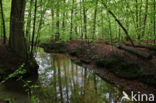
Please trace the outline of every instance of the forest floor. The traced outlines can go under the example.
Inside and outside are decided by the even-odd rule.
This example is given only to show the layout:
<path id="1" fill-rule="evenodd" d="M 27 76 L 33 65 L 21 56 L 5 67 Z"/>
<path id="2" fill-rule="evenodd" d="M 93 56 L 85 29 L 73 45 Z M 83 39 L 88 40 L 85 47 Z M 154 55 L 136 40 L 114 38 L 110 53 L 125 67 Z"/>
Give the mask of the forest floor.
<path id="1" fill-rule="evenodd" d="M 37 72 L 38 68 L 38 65 L 34 58 L 33 58 L 29 60 L 25 60 L 15 52 L 11 50 L 8 46 L 8 43 L 7 43 L 4 45 L 0 39 L 0 84 L 2 80 L 6 82 L 5 83 L 7 88 L 15 90 L 16 89 L 12 88 L 13 85 L 17 85 L 21 83 L 21 84 L 23 88 L 23 81 L 18 81 L 17 80 L 21 75 L 23 80 L 27 79 L 31 76 L 33 75 L 33 76 L 37 78 L 38 74 L 37 76 L 38 70 Z M 14 74 L 14 76 L 10 77 L 10 74 Z M 22 72 L 25 70 L 27 72 Z M 10 83 L 11 85 L 8 84 Z M 19 73 L 18 71 L 19 69 Z"/>
<path id="2" fill-rule="evenodd" d="M 12 69 L 18 68 L 18 66 L 22 64 L 23 60 L 23 59 L 20 58 L 19 55 L 13 52 L 8 48 L 7 43 L 6 45 L 2 44 L 1 40 L 0 43 L 0 73 L 1 77 L 0 75 L 0 81 L 2 78 L 2 74 L 9 73 L 15 70 Z"/>
<path id="3" fill-rule="evenodd" d="M 59 43 L 55 42 L 54 41 L 48 44 L 41 44 L 41 48 L 42 46 L 44 48 L 46 52 L 55 52 L 66 53 L 70 55 L 71 59 L 77 63 L 81 65 L 86 66 L 89 68 L 93 68 L 97 73 L 99 75 L 104 79 L 114 84 L 119 85 L 122 89 L 126 89 L 129 91 L 143 91 L 147 93 L 153 93 L 153 91 L 156 95 L 156 56 L 153 52 L 152 58 L 148 59 L 143 58 L 139 56 L 118 48 L 114 46 L 112 46 L 108 43 L 104 42 L 88 42 L 80 40 L 72 40 L 68 42 Z M 150 50 L 145 48 L 134 48 L 145 52 L 150 52 Z M 121 43 L 121 45 L 126 45 L 122 43 Z M 132 48 L 134 47 L 129 47 Z"/>

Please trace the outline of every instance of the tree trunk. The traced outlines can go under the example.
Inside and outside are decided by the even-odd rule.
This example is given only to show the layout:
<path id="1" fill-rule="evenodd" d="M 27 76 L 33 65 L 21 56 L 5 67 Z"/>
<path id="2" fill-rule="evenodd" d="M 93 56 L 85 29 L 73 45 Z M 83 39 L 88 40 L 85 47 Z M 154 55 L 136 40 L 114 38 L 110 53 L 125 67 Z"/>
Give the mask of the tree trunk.
<path id="1" fill-rule="evenodd" d="M 96 34 L 96 23 L 97 13 L 98 1 L 99 0 L 96 0 L 96 5 L 94 13 L 94 17 L 93 21 L 94 19 L 93 28 L 93 34 L 91 35 L 93 35 L 92 39 L 94 39 Z"/>
<path id="2" fill-rule="evenodd" d="M 142 35 L 143 37 L 145 35 L 146 25 L 148 13 L 148 0 L 146 0 L 145 15 L 144 20 L 143 30 Z"/>
<path id="3" fill-rule="evenodd" d="M 112 29 L 111 20 L 109 14 L 107 13 L 108 20 L 109 24 L 109 32 L 111 43 L 112 46 Z"/>
<path id="4" fill-rule="evenodd" d="M 139 30 L 138 39 L 139 41 L 141 37 L 142 25 L 142 0 L 141 1 L 140 6 L 139 19 Z"/>
<path id="5" fill-rule="evenodd" d="M 34 43 L 35 34 L 36 28 L 36 22 L 37 8 L 37 0 L 35 0 L 35 4 L 34 15 L 33 26 L 32 37 L 31 50 L 31 57 L 33 55 Z"/>
<path id="6" fill-rule="evenodd" d="M 114 14 L 113 12 L 108 9 L 106 4 L 104 2 L 103 4 L 106 8 L 108 12 L 109 13 L 110 13 L 117 23 L 118 23 L 125 33 L 127 38 L 131 43 L 133 46 L 134 48 L 134 44 L 128 33 L 128 32 L 124 26 L 122 24 L 117 18 Z"/>
<path id="7" fill-rule="evenodd" d="M 51 23 L 52 28 L 52 32 L 54 32 L 55 28 L 54 30 L 54 18 L 55 20 L 54 15 L 54 10 L 55 9 L 51 8 L 51 15 L 52 25 Z M 50 39 L 54 39 L 55 37 L 52 33 L 52 38 Z"/>
<path id="8" fill-rule="evenodd" d="M 139 28 L 138 22 L 139 18 L 138 17 L 138 0 L 136 0 L 136 32 L 138 37 L 138 26 Z"/>
<path id="9" fill-rule="evenodd" d="M 74 9 L 73 11 L 74 7 L 73 8 L 74 4 L 74 0 L 72 0 L 72 4 L 71 15 L 71 23 L 70 27 L 71 25 L 70 30 L 70 41 L 72 39 L 73 29 L 73 17 Z"/>
<path id="10" fill-rule="evenodd" d="M 104 19 L 103 12 L 103 8 L 101 8 L 100 12 L 101 10 L 101 36 L 104 40 L 104 26 L 103 23 L 104 25 L 104 21 L 103 17 Z"/>
<path id="11" fill-rule="evenodd" d="M 84 36 L 83 30 L 83 26 L 81 25 L 83 25 L 82 14 L 82 8 L 81 10 L 82 6 L 82 1 L 80 0 L 80 19 L 81 17 L 80 22 L 81 26 L 80 24 L 81 37 L 80 36 L 81 40 Z"/>
<path id="12" fill-rule="evenodd" d="M 30 43 L 30 36 L 31 26 L 31 22 L 32 12 L 33 0 L 30 1 L 30 6 L 28 14 L 27 22 L 26 31 L 26 36 Z"/>
<path id="13" fill-rule="evenodd" d="M 41 28 L 42 30 L 42 25 L 44 21 L 44 17 L 46 13 L 47 9 L 48 8 L 44 8 L 41 6 L 40 13 L 41 11 L 40 18 L 38 26 L 37 34 L 35 43 L 38 44 L 39 42 L 40 34 Z M 41 4 L 39 5 L 42 5 L 43 1 L 42 3 L 42 0 L 40 2 Z"/>
<path id="14" fill-rule="evenodd" d="M 12 0 L 11 14 L 10 23 L 10 31 L 9 46 L 10 48 L 24 58 L 26 58 L 27 54 L 26 47 L 27 46 L 26 43 L 26 39 L 24 37 L 24 20 L 25 4 L 25 0 Z"/>
<path id="15" fill-rule="evenodd" d="M 154 42 L 155 44 L 156 42 L 156 16 L 155 18 L 156 10 L 156 4 L 155 0 L 153 1 L 154 3 L 154 12 L 153 16 L 154 22 L 153 26 L 155 39 Z"/>
<path id="16" fill-rule="evenodd" d="M 85 39 L 87 39 L 87 18 L 85 5 L 83 5 L 83 15 L 84 25 L 84 29 Z M 85 1 L 83 0 L 83 4 Z"/>
<path id="17" fill-rule="evenodd" d="M 133 48 L 132 48 L 125 46 L 120 46 L 122 45 L 118 46 L 118 48 L 123 49 L 129 52 L 137 55 L 143 58 L 147 59 L 151 59 L 152 57 L 152 55 L 150 53 L 146 52 Z"/>
<path id="18" fill-rule="evenodd" d="M 60 6 L 59 1 L 57 1 L 57 7 L 56 14 L 57 18 L 56 27 L 57 28 L 55 40 L 60 40 L 60 34 L 59 30 L 60 26 L 59 17 L 59 10 L 60 12 L 59 8 L 59 4 Z"/>
<path id="19" fill-rule="evenodd" d="M 63 20 L 62 24 L 63 34 L 65 31 L 65 19 L 66 15 L 64 10 L 63 15 Z M 66 4 L 66 0 L 64 0 L 64 2 L 62 3 Z"/>
<path id="20" fill-rule="evenodd" d="M 3 42 L 5 45 L 6 41 L 6 34 L 5 23 L 3 10 L 3 5 L 2 0 L 0 0 L 1 13 L 2 20 L 3 30 Z"/>

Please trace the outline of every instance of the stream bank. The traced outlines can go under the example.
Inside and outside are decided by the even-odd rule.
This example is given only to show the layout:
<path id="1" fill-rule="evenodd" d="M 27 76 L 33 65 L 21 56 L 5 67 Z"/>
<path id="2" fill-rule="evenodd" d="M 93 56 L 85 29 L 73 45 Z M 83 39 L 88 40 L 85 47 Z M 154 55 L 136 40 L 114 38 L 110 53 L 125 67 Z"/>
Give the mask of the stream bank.
<path id="1" fill-rule="evenodd" d="M 156 56 L 153 56 L 151 60 L 141 58 L 138 56 L 132 54 L 123 50 L 117 48 L 106 43 L 87 42 L 78 40 L 71 40 L 73 41 L 59 43 L 55 42 L 52 42 L 48 44 L 42 44 L 39 46 L 43 47 L 46 52 L 48 52 L 67 53 L 71 59 L 77 63 L 92 69 L 96 71 L 97 68 L 99 74 L 103 79 L 107 80 L 112 83 L 115 84 L 120 87 L 124 90 L 131 91 L 140 91 L 144 93 L 152 93 L 156 94 L 156 88 L 155 90 L 156 82 L 156 69 L 155 71 L 156 65 Z"/>
<path id="2" fill-rule="evenodd" d="M 4 45 L 0 44 L 0 82 L 4 84 L 6 88 L 10 89 L 8 90 L 13 90 L 17 91 L 13 88 L 12 88 L 13 84 L 16 85 L 20 85 L 17 87 L 22 88 L 25 83 L 23 81 L 29 80 L 28 79 L 32 76 L 33 76 L 37 78 L 38 78 L 38 65 L 35 59 L 35 58 L 30 59 L 26 61 L 20 56 L 16 53 L 10 50 L 8 46 L 6 45 Z M 12 85 L 8 85 L 11 84 L 12 84 Z"/>
<path id="3" fill-rule="evenodd" d="M 4 98 L 8 98 L 15 102 L 8 102 L 11 103 L 53 103 L 51 102 L 57 103 L 61 103 L 59 102 L 66 103 L 101 103 L 105 102 L 112 103 L 116 102 L 121 103 L 122 91 L 111 84 L 104 80 L 96 74 L 93 70 L 86 68 L 83 67 L 76 64 L 69 58 L 64 54 L 51 53 L 47 53 L 42 49 L 40 47 L 35 55 L 35 58 L 39 66 L 37 83 L 34 84 L 34 88 L 31 88 L 31 98 L 26 95 L 22 93 L 19 92 L 22 90 L 26 90 L 24 89 L 17 90 L 18 86 L 19 85 L 13 85 L 11 83 L 8 85 L 12 85 L 12 89 L 13 88 L 16 88 L 14 92 L 8 89 L 2 88 L 6 86 L 4 85 L 0 85 L 0 100 L 2 97 L 2 100 L 7 100 Z M 128 103 L 126 102 L 122 102 L 123 103 Z"/>

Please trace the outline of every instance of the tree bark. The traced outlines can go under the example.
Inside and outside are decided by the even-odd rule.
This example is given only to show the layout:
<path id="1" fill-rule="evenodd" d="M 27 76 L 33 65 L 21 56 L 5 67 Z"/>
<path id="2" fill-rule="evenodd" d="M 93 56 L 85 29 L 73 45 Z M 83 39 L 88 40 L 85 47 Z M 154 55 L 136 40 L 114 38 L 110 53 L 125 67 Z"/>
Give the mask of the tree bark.
<path id="1" fill-rule="evenodd" d="M 84 31 L 85 39 L 87 39 L 87 17 L 86 13 L 87 11 L 85 7 L 85 5 L 83 5 L 83 15 L 84 27 Z M 84 2 L 86 1 L 82 0 L 84 4 Z"/>
<path id="2" fill-rule="evenodd" d="M 72 4 L 71 15 L 71 19 L 70 32 L 70 41 L 72 39 L 73 29 L 73 17 L 74 9 L 73 11 L 74 7 L 73 8 L 74 4 L 74 0 L 72 0 Z"/>
<path id="3" fill-rule="evenodd" d="M 148 0 L 146 0 L 146 4 L 145 11 L 144 23 L 142 35 L 143 37 L 145 35 L 146 25 L 148 13 Z"/>
<path id="4" fill-rule="evenodd" d="M 60 31 L 59 33 L 60 26 L 60 24 L 59 17 L 60 19 L 59 10 L 60 12 L 59 8 L 60 10 L 59 6 L 59 4 L 60 6 L 59 1 L 57 1 L 57 5 L 56 16 L 57 17 L 56 28 L 57 28 L 55 40 L 60 40 Z"/>
<path id="5" fill-rule="evenodd" d="M 62 27 L 64 33 L 65 31 L 65 20 L 66 14 L 64 10 L 63 14 L 63 18 Z M 64 0 L 63 3 L 66 4 L 66 0 Z"/>
<path id="6" fill-rule="evenodd" d="M 152 57 L 152 55 L 151 54 L 137 49 L 128 47 L 126 46 L 121 46 L 121 45 L 117 48 L 123 49 L 129 52 L 137 55 L 146 59 L 151 59 Z"/>
<path id="7" fill-rule="evenodd" d="M 31 26 L 31 22 L 32 12 L 33 0 L 30 1 L 30 6 L 28 16 L 26 30 L 26 36 L 29 41 L 30 41 L 30 36 Z"/>
<path id="8" fill-rule="evenodd" d="M 35 4 L 34 15 L 33 26 L 32 37 L 31 50 L 31 57 L 33 55 L 34 45 L 34 41 L 36 28 L 36 22 L 37 8 L 37 0 L 35 0 Z"/>
<path id="9" fill-rule="evenodd" d="M 41 11 L 40 18 L 38 26 L 37 34 L 35 43 L 38 44 L 39 42 L 40 34 L 41 28 L 42 30 L 42 25 L 44 21 L 44 17 L 46 13 L 47 9 L 48 8 L 44 8 L 41 6 L 40 13 Z M 43 1 L 41 0 L 40 2 L 41 4 L 40 5 L 42 5 Z"/>
<path id="10" fill-rule="evenodd" d="M 27 56 L 26 45 L 27 47 L 26 42 L 26 40 L 24 36 L 24 20 L 25 4 L 25 0 L 12 0 L 11 14 L 10 23 L 10 31 L 9 46 L 10 48 L 24 58 L 28 57 Z"/>
<path id="11" fill-rule="evenodd" d="M 6 42 L 6 35 L 5 22 L 3 10 L 3 5 L 2 0 L 0 0 L 1 13 L 2 20 L 3 30 L 3 44 L 7 43 Z"/>
<path id="12" fill-rule="evenodd" d="M 139 28 L 138 22 L 139 18 L 138 17 L 138 0 L 136 0 L 136 32 L 138 37 L 138 26 Z"/>
<path id="13" fill-rule="evenodd" d="M 142 45 L 136 44 L 135 47 L 144 48 L 150 49 L 151 50 L 156 51 L 156 46 L 152 45 Z M 130 44 L 126 44 L 128 46 L 132 46 Z"/>
<path id="14" fill-rule="evenodd" d="M 154 5 L 154 15 L 153 13 L 154 25 L 153 23 L 154 34 L 155 38 L 154 43 L 156 43 L 156 16 L 155 18 L 156 12 L 156 1 L 155 0 L 153 1 Z"/>
<path id="15" fill-rule="evenodd" d="M 143 1 L 141 0 L 140 6 L 139 19 L 139 30 L 138 39 L 139 41 L 141 37 L 142 25 L 142 7 L 143 3 L 142 5 Z"/>
<path id="16" fill-rule="evenodd" d="M 103 13 L 103 8 L 101 8 L 100 12 L 101 10 L 101 36 L 104 40 L 104 24 L 103 26 L 104 22 L 103 16 L 104 18 Z"/>
<path id="17" fill-rule="evenodd" d="M 99 0 L 96 0 L 96 5 L 94 13 L 94 17 L 93 21 L 94 19 L 93 28 L 93 35 L 92 33 L 93 37 L 92 37 L 94 40 L 96 33 L 96 23 L 97 13 L 98 1 Z"/>

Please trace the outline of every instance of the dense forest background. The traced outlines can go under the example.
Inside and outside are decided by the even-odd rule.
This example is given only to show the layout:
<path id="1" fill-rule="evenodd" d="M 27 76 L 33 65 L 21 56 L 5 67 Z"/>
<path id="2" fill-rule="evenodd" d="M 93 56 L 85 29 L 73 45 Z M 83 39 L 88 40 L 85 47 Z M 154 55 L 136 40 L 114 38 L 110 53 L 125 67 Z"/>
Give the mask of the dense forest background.
<path id="1" fill-rule="evenodd" d="M 92 40 L 96 38 L 118 41 L 123 41 L 127 39 L 127 35 L 129 35 L 131 39 L 138 41 L 147 40 L 156 40 L 156 26 L 155 28 L 156 20 L 156 5 L 155 0 L 131 0 L 133 1 L 125 0 L 26 0 L 25 16 L 24 23 L 24 27 L 25 37 L 30 41 L 38 42 L 36 41 L 45 42 L 52 39 L 57 40 L 61 40 L 65 41 L 71 39 L 80 39 L 84 38 Z M 1 24 L 0 25 L 0 30 L 1 38 L 5 37 L 4 34 L 8 39 L 9 35 L 10 16 L 11 8 L 11 0 L 3 0 L 3 5 L 1 7 L 1 15 L 3 11 L 3 13 L 0 20 Z M 34 40 L 32 40 L 34 34 Z"/>

